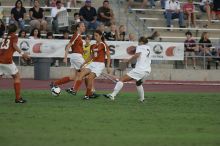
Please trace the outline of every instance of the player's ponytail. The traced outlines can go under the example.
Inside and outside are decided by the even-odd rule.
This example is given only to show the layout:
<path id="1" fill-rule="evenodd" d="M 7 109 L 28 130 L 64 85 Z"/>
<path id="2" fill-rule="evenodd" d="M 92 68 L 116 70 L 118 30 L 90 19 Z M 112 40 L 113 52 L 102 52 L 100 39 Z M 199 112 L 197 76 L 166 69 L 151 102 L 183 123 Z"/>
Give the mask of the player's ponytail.
<path id="1" fill-rule="evenodd" d="M 95 33 L 96 33 L 100 35 L 101 37 L 102 42 L 105 42 L 105 38 L 102 32 L 100 31 L 102 30 L 95 30 L 94 34 Z"/>

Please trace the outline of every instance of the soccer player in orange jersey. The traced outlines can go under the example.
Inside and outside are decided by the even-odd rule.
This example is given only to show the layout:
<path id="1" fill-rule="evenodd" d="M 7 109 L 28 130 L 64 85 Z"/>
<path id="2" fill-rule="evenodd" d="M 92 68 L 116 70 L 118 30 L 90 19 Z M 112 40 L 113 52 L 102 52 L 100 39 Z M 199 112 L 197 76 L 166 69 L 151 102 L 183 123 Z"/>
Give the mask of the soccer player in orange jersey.
<path id="1" fill-rule="evenodd" d="M 70 53 L 71 72 L 72 73 L 68 76 L 67 76 L 53 82 L 50 84 L 51 88 L 54 86 L 61 85 L 70 82 L 70 81 L 75 79 L 75 77 L 78 73 L 80 69 L 80 67 L 85 61 L 83 57 L 83 41 L 81 35 L 84 31 L 85 33 L 85 26 L 83 22 L 79 22 L 76 26 L 76 30 L 71 39 L 67 45 L 65 49 L 64 60 L 63 60 L 67 65 L 67 55 Z M 67 92 L 71 92 L 71 87 L 70 89 L 66 89 Z M 69 50 L 70 49 L 72 50 Z"/>
<path id="2" fill-rule="evenodd" d="M 16 33 L 17 27 L 15 24 L 10 24 L 8 27 L 8 34 L 4 39 L 3 37 L 2 43 L 0 47 L 0 78 L 4 75 L 10 75 L 12 76 L 14 81 L 15 99 L 15 103 L 24 103 L 27 101 L 23 99 L 22 98 L 20 94 L 20 77 L 19 72 L 14 62 L 13 61 L 13 55 L 16 51 L 25 59 L 29 59 L 29 56 L 20 49 L 17 45 L 18 38 L 15 33 Z"/>
<path id="3" fill-rule="evenodd" d="M 81 70 L 80 74 L 76 77 L 76 80 L 75 85 L 74 85 L 72 94 L 75 95 L 76 93 L 79 89 L 81 84 L 84 77 L 87 76 L 88 81 L 86 94 L 84 98 L 84 99 L 95 98 L 93 97 L 92 88 L 92 84 L 95 78 L 99 76 L 103 71 L 105 68 L 105 58 L 107 55 L 107 72 L 110 73 L 110 52 L 108 47 L 104 41 L 104 36 L 103 36 L 101 31 L 100 30 L 96 30 L 94 33 L 94 37 L 96 41 L 96 44 L 92 45 L 91 48 L 91 55 L 89 59 L 84 62 L 81 66 Z M 92 59 L 92 61 L 90 64 L 86 65 L 87 63 L 91 61 Z"/>

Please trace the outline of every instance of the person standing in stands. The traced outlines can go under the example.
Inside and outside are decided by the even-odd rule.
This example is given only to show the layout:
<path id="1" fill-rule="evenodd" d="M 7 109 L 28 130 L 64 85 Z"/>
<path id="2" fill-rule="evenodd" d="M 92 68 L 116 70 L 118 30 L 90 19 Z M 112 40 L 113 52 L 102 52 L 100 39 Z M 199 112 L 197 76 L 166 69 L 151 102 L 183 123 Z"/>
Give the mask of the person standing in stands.
<path id="1" fill-rule="evenodd" d="M 83 22 L 79 22 L 76 26 L 76 30 L 68 44 L 66 45 L 65 50 L 64 58 L 63 62 L 67 64 L 67 56 L 70 52 L 70 54 L 71 72 L 69 76 L 66 76 L 62 78 L 51 83 L 50 86 L 51 88 L 55 86 L 61 85 L 69 82 L 75 79 L 75 78 L 79 73 L 80 68 L 81 66 L 85 61 L 83 58 L 83 41 L 81 35 L 81 34 L 85 32 L 85 26 Z M 70 89 L 66 89 L 67 92 L 70 93 L 72 92 L 71 87 Z M 72 50 L 69 50 L 70 49 Z"/>
<path id="2" fill-rule="evenodd" d="M 13 61 L 13 53 L 17 51 L 23 58 L 27 59 L 30 57 L 25 53 L 17 46 L 18 38 L 16 35 L 17 26 L 14 24 L 10 24 L 8 27 L 8 34 L 4 39 L 3 37 L 2 43 L 0 47 L 0 78 L 4 75 L 10 75 L 13 77 L 14 83 L 15 99 L 15 103 L 24 103 L 27 101 L 23 99 L 20 94 L 21 89 L 20 76 L 19 72 L 14 62 Z"/>

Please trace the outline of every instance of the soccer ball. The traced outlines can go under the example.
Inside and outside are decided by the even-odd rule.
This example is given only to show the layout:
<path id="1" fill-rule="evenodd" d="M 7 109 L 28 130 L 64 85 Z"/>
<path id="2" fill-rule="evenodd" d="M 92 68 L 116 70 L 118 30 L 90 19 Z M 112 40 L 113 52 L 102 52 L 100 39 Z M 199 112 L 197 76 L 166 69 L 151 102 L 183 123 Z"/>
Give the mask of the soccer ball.
<path id="1" fill-rule="evenodd" d="M 55 88 L 55 86 L 51 88 L 51 94 L 54 96 L 59 96 L 60 92 L 61 94 L 61 89 L 60 88 L 56 86 Z"/>

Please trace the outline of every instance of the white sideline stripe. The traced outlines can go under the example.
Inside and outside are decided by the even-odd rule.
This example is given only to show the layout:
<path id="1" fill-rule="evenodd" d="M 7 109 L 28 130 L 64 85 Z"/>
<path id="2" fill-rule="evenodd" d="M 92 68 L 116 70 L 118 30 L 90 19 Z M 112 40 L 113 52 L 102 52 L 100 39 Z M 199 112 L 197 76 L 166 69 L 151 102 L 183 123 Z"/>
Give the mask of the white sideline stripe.
<path id="1" fill-rule="evenodd" d="M 213 29 L 199 28 L 186 28 L 172 27 L 173 28 L 169 27 L 146 27 L 149 29 L 159 29 L 163 30 L 167 29 L 180 30 L 192 30 L 199 31 L 197 30 L 202 31 L 220 31 L 220 29 Z"/>

